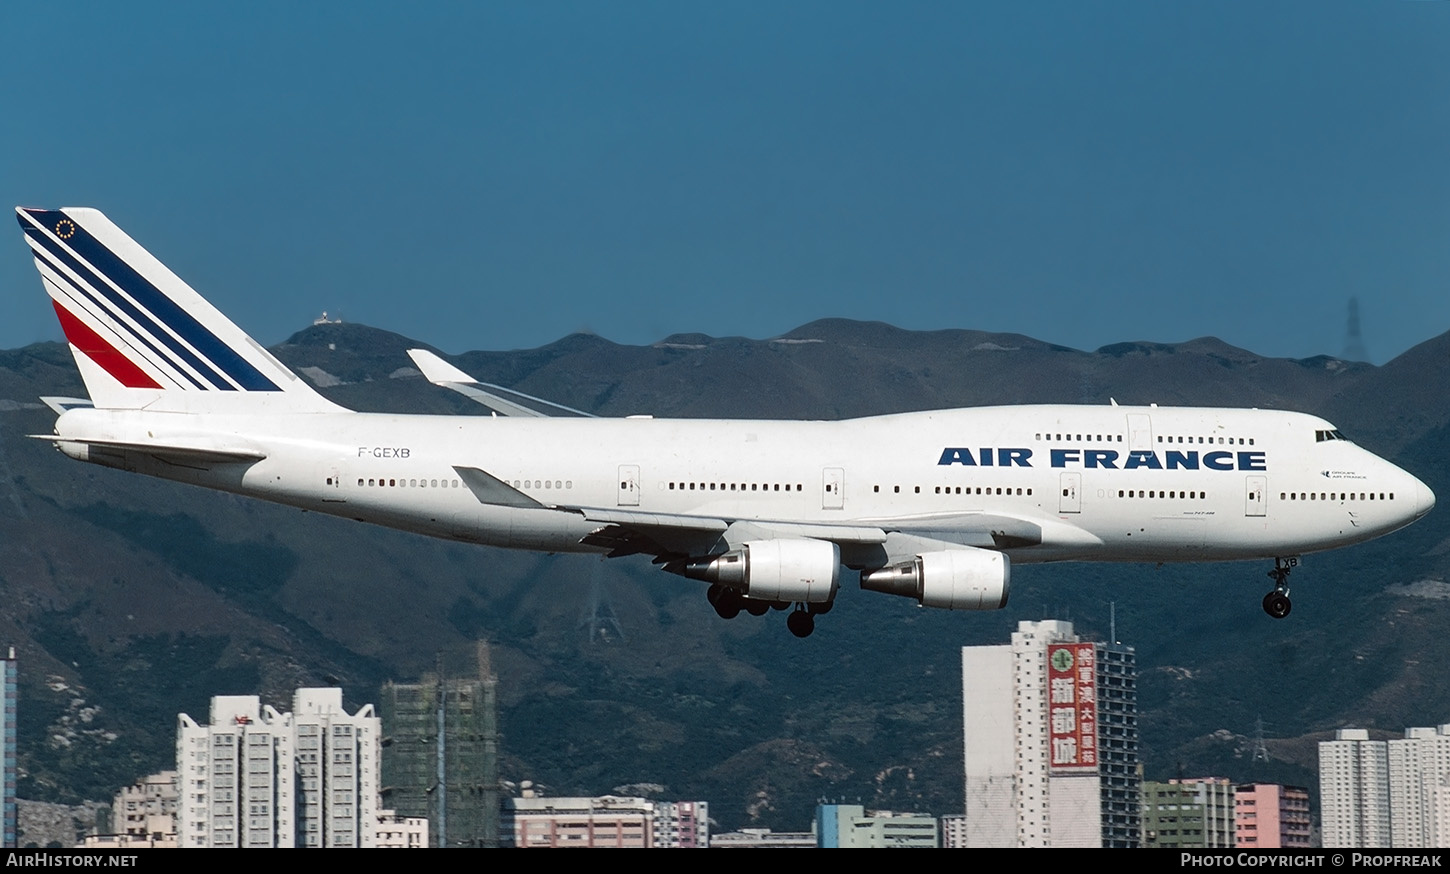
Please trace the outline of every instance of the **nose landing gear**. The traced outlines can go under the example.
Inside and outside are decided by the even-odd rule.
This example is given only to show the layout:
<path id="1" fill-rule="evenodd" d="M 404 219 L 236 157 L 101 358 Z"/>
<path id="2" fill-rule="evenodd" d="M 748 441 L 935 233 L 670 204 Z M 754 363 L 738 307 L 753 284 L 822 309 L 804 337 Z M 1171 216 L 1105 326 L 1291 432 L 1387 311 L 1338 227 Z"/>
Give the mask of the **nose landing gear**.
<path id="1" fill-rule="evenodd" d="M 1275 558 L 1275 568 L 1267 574 L 1274 582 L 1274 589 L 1263 598 L 1262 607 L 1268 615 L 1276 619 L 1281 619 L 1287 616 L 1291 610 L 1292 606 L 1289 596 L 1288 578 L 1292 569 L 1298 565 L 1300 559 L 1296 556 Z"/>

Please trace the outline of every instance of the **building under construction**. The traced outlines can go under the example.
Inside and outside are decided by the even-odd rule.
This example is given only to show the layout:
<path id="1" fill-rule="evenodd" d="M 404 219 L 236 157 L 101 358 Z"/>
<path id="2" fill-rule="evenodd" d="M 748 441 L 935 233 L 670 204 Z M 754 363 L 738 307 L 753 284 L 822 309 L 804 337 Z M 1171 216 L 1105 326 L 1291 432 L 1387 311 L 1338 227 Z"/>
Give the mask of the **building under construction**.
<path id="1" fill-rule="evenodd" d="M 382 722 L 382 805 L 404 816 L 428 817 L 432 847 L 499 847 L 500 794 L 499 789 L 497 679 L 492 670 L 487 642 L 478 642 L 476 679 L 447 677 L 442 670 L 416 684 L 385 684 L 379 705 Z"/>

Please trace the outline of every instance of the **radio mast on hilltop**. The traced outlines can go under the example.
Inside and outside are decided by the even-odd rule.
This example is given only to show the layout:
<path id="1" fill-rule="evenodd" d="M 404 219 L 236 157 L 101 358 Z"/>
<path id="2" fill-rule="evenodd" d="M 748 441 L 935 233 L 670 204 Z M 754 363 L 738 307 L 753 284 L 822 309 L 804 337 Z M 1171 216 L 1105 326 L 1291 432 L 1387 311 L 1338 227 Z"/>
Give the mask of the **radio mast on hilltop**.
<path id="1" fill-rule="evenodd" d="M 1357 297 L 1350 297 L 1348 305 L 1348 316 L 1346 338 L 1342 359 L 1349 361 L 1361 361 L 1368 362 L 1369 356 L 1362 341 L 1359 314 L 1359 307 Z"/>

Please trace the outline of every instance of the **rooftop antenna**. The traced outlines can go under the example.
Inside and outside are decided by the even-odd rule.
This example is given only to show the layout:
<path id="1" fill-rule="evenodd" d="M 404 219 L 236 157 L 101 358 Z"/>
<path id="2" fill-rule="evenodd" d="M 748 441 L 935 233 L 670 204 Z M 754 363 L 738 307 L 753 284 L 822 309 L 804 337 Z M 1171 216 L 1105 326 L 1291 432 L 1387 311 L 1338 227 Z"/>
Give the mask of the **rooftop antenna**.
<path id="1" fill-rule="evenodd" d="M 1341 357 L 1348 361 L 1369 361 L 1369 356 L 1362 340 L 1359 313 L 1359 307 L 1357 297 L 1350 297 L 1348 305 L 1348 316 L 1345 346 Z"/>

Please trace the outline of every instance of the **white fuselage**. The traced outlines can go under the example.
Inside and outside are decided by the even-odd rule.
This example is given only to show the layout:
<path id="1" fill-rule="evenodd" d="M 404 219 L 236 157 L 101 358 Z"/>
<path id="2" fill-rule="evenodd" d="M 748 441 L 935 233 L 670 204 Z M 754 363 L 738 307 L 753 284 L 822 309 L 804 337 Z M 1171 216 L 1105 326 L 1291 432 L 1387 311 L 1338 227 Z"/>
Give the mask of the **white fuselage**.
<path id="1" fill-rule="evenodd" d="M 1347 440 L 1322 419 L 1300 413 L 1233 409 L 1042 405 L 943 410 L 838 421 L 514 418 L 312 413 L 247 416 L 80 409 L 63 414 L 55 427 L 60 448 L 86 460 L 411 531 L 497 546 L 548 551 L 601 551 L 580 542 L 601 524 L 576 508 L 765 523 L 877 528 L 977 546 L 987 530 L 1013 561 L 1187 561 L 1289 556 L 1365 541 L 1404 526 L 1428 512 L 1435 497 L 1417 478 Z M 106 452 L 65 439 L 171 445 L 179 441 L 252 448 L 266 457 L 254 462 L 177 464 L 136 451 Z M 458 468 L 482 470 L 543 506 L 523 507 L 481 501 Z M 872 564 L 843 551 L 847 565 Z"/>

